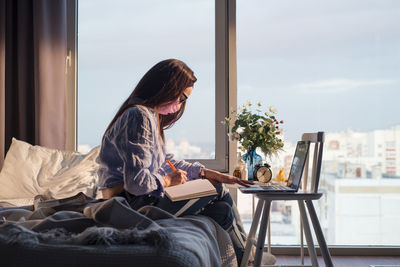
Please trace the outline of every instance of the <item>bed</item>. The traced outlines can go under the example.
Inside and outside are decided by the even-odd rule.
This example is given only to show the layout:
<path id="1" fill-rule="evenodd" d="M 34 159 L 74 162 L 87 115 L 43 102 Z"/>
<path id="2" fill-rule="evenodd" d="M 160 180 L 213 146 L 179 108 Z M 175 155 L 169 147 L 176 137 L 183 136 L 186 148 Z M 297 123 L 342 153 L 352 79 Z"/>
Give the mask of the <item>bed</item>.
<path id="1" fill-rule="evenodd" d="M 212 220 L 203 216 L 194 216 L 176 217 L 155 207 L 147 206 L 137 211 L 131 209 L 125 199 L 117 197 L 105 201 L 101 199 L 101 193 L 97 189 L 97 164 L 95 160 L 99 151 L 98 147 L 85 154 L 51 149 L 39 146 L 33 146 L 25 142 L 13 139 L 0 174 L 0 250 L 2 264 L 9 266 L 193 266 L 237 266 L 236 257 L 228 234 Z"/>

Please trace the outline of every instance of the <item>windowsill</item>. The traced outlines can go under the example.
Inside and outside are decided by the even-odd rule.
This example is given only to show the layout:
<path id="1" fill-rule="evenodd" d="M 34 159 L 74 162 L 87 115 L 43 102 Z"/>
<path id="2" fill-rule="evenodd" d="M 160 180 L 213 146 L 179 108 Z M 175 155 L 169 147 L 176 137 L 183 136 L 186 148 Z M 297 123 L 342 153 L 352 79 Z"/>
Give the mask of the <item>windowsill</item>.
<path id="1" fill-rule="evenodd" d="M 400 255 L 400 246 L 352 246 L 346 245 L 348 246 L 330 245 L 328 243 L 328 248 L 330 252 L 331 256 L 396 256 Z M 299 245 L 295 246 L 272 245 L 271 250 L 272 254 L 277 255 L 294 255 L 296 256 L 300 255 L 301 249 Z M 306 245 L 304 248 L 304 254 L 308 256 L 308 251 Z M 321 255 L 319 248 L 320 247 L 316 247 L 317 255 Z"/>

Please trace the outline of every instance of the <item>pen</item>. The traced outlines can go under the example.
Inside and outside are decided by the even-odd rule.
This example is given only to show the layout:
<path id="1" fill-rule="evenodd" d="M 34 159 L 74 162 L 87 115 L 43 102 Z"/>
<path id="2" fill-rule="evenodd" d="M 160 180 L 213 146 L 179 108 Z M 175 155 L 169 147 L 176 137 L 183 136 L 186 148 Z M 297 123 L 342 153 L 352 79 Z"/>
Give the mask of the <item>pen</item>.
<path id="1" fill-rule="evenodd" d="M 176 169 L 173 165 L 169 160 L 166 160 L 167 162 L 173 170 L 174 171 L 176 171 Z"/>

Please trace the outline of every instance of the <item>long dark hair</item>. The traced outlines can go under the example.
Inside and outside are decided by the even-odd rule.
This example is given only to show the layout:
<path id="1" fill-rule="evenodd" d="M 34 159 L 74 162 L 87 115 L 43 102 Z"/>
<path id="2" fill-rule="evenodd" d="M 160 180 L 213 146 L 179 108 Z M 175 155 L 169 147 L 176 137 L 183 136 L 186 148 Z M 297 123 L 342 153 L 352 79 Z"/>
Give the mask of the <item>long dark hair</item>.
<path id="1" fill-rule="evenodd" d="M 160 105 L 178 99 L 186 88 L 193 86 L 197 79 L 194 75 L 193 71 L 182 61 L 175 59 L 169 59 L 159 62 L 154 66 L 144 75 L 130 95 L 123 103 L 107 128 L 103 137 L 103 138 L 115 122 L 123 113 L 127 109 L 136 105 L 141 105 L 151 108 L 155 108 Z M 186 102 L 183 102 L 179 111 L 175 113 L 166 115 L 162 115 L 157 112 L 159 123 L 160 136 L 164 141 L 164 130 L 170 128 L 181 117 L 185 110 Z"/>

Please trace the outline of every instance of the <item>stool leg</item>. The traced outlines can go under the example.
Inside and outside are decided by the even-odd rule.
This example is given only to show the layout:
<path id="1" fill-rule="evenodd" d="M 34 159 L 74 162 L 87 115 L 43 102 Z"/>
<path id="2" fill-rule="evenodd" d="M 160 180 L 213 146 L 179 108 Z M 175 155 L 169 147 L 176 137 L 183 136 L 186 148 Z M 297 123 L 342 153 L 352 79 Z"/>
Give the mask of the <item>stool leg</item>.
<path id="1" fill-rule="evenodd" d="M 300 213 L 301 218 L 303 223 L 304 231 L 307 243 L 307 246 L 309 251 L 312 264 L 312 266 L 314 266 L 319 267 L 317 259 L 316 252 L 313 241 L 309 224 L 304 204 L 303 200 L 298 200 L 298 202 Z"/>
<path id="2" fill-rule="evenodd" d="M 259 200 L 257 206 L 252 222 L 252 223 L 247 239 L 244 253 L 240 266 L 243 267 L 247 266 L 252 246 L 254 245 L 255 241 L 255 235 L 260 218 L 263 206 L 264 206 L 264 200 Z"/>
<path id="3" fill-rule="evenodd" d="M 324 261 L 326 266 L 329 267 L 333 266 L 333 264 L 330 253 L 327 247 L 326 241 L 325 241 L 321 227 L 317 216 L 313 205 L 312 200 L 306 200 L 307 207 L 309 212 L 310 216 L 315 232 L 321 251 L 322 257 L 323 255 Z"/>
<path id="4" fill-rule="evenodd" d="M 304 238 L 303 231 L 304 233 L 303 227 L 304 229 L 301 217 L 300 219 L 300 252 L 301 260 L 301 264 L 304 265 Z"/>
<path id="5" fill-rule="evenodd" d="M 265 200 L 260 227 L 258 238 L 257 242 L 255 259 L 254 264 L 255 267 L 259 267 L 261 265 L 261 261 L 263 253 L 265 242 L 266 233 L 268 221 L 268 219 L 270 211 L 271 201 L 269 200 Z"/>

